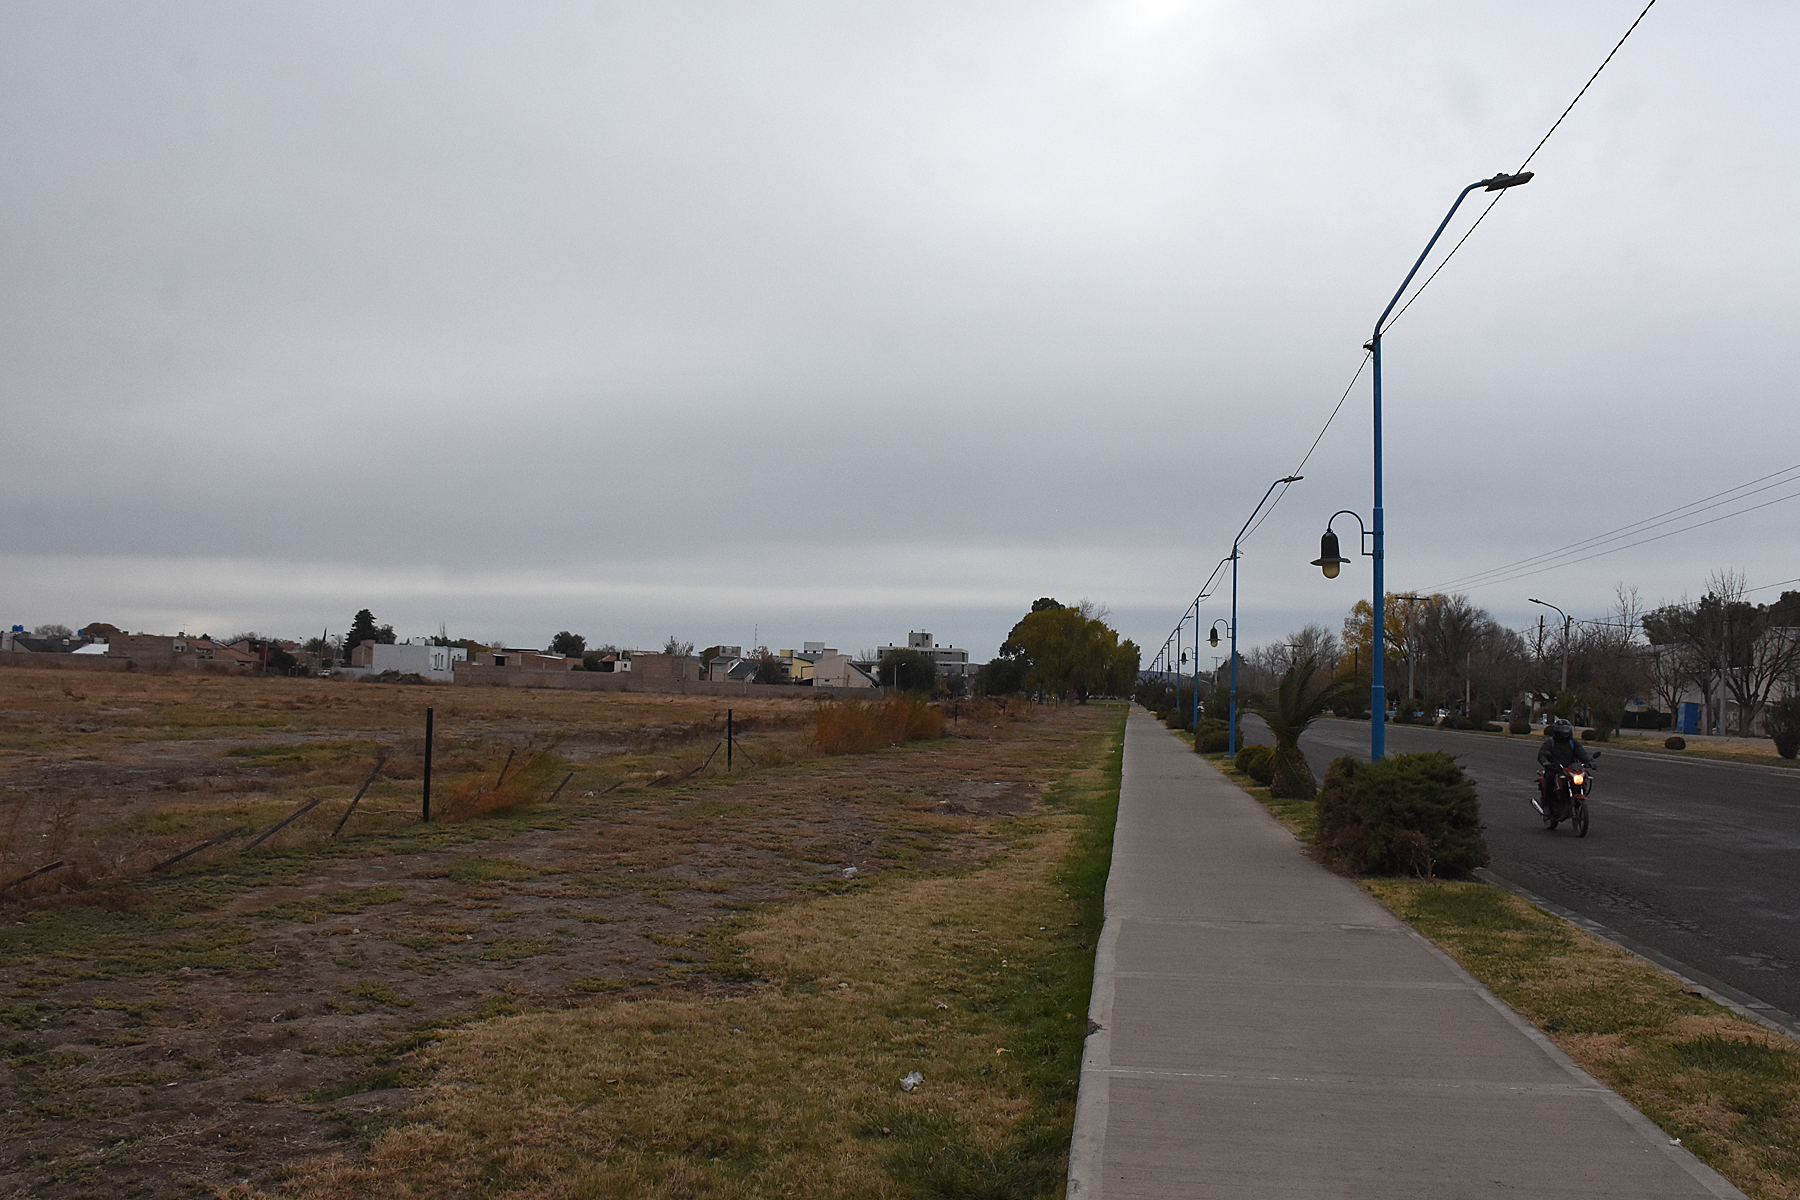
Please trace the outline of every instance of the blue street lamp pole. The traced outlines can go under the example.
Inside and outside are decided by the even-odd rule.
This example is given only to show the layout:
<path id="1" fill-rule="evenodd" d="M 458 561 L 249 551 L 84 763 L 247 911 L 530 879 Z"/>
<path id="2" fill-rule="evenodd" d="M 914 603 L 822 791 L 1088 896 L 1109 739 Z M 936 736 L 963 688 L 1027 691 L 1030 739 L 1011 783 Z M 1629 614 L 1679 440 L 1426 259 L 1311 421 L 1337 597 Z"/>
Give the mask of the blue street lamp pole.
<path id="1" fill-rule="evenodd" d="M 1197 740 L 1201 707 L 1199 681 L 1200 673 L 1200 654 L 1198 648 L 1201 640 L 1200 629 L 1201 616 L 1200 609 L 1200 598 L 1196 597 L 1193 608 L 1196 621 L 1196 633 L 1194 641 L 1194 665 L 1193 678 L 1194 682 L 1192 727 Z"/>
<path id="2" fill-rule="evenodd" d="M 1501 174 L 1470 184 L 1462 190 L 1376 323 L 1371 340 L 1364 346 L 1373 356 L 1373 511 L 1370 532 L 1373 562 L 1372 677 L 1371 698 L 1371 759 L 1378 762 L 1385 757 L 1385 725 L 1386 703 L 1384 675 L 1385 563 L 1385 536 L 1383 494 L 1382 372 L 1381 343 L 1383 330 L 1391 313 L 1467 195 L 1478 188 L 1496 192 L 1524 184 L 1533 177 L 1532 171 L 1513 175 Z"/>
<path id="3" fill-rule="evenodd" d="M 1238 620 L 1237 611 L 1239 543 L 1276 488 L 1282 485 L 1300 481 L 1303 476 L 1293 475 L 1279 479 L 1272 483 L 1232 543 L 1232 612 L 1229 629 L 1231 644 L 1230 705 L 1228 739 L 1228 753 L 1234 757 L 1238 748 L 1236 743 L 1238 724 L 1237 678 L 1237 650 Z"/>

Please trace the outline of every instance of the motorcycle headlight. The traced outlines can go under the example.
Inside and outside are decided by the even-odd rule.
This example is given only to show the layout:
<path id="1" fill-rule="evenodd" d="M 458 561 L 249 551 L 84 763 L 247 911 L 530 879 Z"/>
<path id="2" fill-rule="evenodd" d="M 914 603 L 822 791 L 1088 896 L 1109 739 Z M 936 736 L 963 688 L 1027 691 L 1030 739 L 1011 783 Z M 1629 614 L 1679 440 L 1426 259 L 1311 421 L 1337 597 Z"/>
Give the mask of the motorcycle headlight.
<path id="1" fill-rule="evenodd" d="M 1584 782 L 1585 777 L 1584 773 L 1576 772 L 1571 772 L 1571 779 L 1573 783 L 1578 785 Z"/>

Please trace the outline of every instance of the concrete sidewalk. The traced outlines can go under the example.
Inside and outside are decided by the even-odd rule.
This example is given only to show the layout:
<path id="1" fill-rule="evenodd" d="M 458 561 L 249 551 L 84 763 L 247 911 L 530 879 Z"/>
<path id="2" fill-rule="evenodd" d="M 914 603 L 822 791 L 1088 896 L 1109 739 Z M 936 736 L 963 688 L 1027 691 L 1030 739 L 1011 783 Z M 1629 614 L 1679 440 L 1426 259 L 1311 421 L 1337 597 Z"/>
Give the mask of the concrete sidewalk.
<path id="1" fill-rule="evenodd" d="M 1099 1027 L 1087 1038 L 1070 1165 L 1071 1200 L 1192 1197 L 1626 1197 L 1742 1197 L 1740 1193 L 1586 1073 L 1459 967 L 1351 883 L 1313 864 L 1286 829 L 1146 713 L 1133 709 L 1127 732 L 1120 811 L 1090 1016 Z"/>

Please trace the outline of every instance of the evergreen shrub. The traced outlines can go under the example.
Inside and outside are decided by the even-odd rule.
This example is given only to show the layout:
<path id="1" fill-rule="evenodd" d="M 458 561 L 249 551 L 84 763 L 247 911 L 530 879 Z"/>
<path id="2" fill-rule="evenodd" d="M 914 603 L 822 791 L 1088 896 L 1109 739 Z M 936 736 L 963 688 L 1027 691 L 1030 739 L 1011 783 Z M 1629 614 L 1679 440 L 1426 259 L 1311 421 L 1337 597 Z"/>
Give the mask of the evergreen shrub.
<path id="1" fill-rule="evenodd" d="M 1769 705 L 1764 720 L 1774 742 L 1778 753 L 1783 759 L 1795 759 L 1800 752 L 1800 697 L 1790 697 Z"/>
<path id="2" fill-rule="evenodd" d="M 1236 769 L 1262 786 L 1269 786 L 1274 778 L 1276 764 L 1274 751 L 1269 747 L 1261 745 L 1248 745 L 1239 749 L 1234 762 Z"/>
<path id="3" fill-rule="evenodd" d="M 1353 874 L 1395 874 L 1411 871 L 1424 875 L 1463 876 L 1490 860 L 1483 837 L 1476 789 L 1450 754 L 1436 752 L 1396 756 L 1378 763 L 1364 763 L 1347 755 L 1332 762 L 1318 796 L 1318 825 L 1322 858 L 1336 869 Z"/>
<path id="4" fill-rule="evenodd" d="M 1223 753 L 1229 749 L 1230 741 L 1227 722 L 1213 718 L 1206 718 L 1200 722 L 1195 741 L 1195 748 L 1197 753 Z"/>

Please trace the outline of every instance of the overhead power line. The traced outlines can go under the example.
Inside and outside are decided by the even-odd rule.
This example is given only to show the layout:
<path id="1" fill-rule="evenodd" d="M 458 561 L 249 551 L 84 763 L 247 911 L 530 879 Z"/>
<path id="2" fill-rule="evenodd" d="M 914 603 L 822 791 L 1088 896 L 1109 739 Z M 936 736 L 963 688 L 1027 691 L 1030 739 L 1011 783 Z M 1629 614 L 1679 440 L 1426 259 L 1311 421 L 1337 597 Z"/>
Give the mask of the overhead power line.
<path id="1" fill-rule="evenodd" d="M 1650 0 L 1634 21 L 1519 167 L 1515 174 L 1522 173 L 1564 121 L 1645 17 L 1656 0 Z M 1390 330 L 1417 300 L 1510 189 L 1500 189 L 1467 230 L 1388 324 Z"/>
<path id="2" fill-rule="evenodd" d="M 1523 161 L 1515 174 L 1522 173 L 1557 131 L 1649 12 L 1657 0 L 1649 0 L 1625 32 Z M 1390 330 L 1438 276 L 1509 189 L 1501 189 L 1494 197 L 1387 325 Z M 1345 389 L 1301 459 L 1290 474 L 1299 475 L 1328 432 L 1372 357 L 1365 352 Z M 1292 484 L 1285 484 L 1273 497 L 1264 513 L 1242 537 L 1240 543 L 1248 541 L 1279 505 Z"/>
<path id="3" fill-rule="evenodd" d="M 1429 590 L 1482 588 L 1558 569 L 1710 525 L 1800 497 L 1800 491 L 1792 491 L 1752 504 L 1743 503 L 1766 493 L 1800 484 L 1800 463 L 1618 528 L 1504 565 L 1450 580 Z M 1703 520 L 1689 520 L 1704 513 L 1731 506 L 1731 510 Z M 1677 528 L 1663 528 L 1676 523 Z"/>

